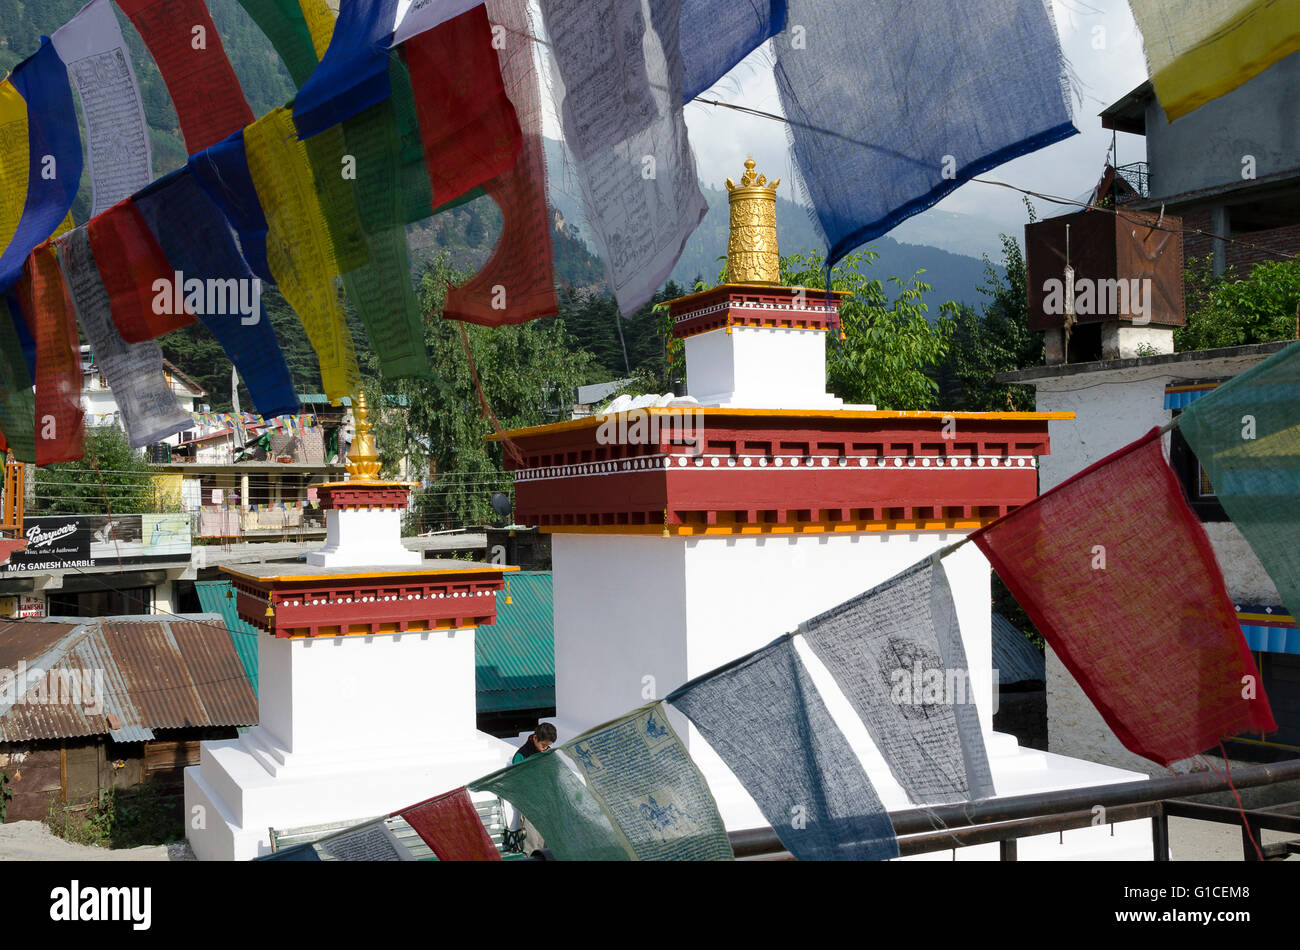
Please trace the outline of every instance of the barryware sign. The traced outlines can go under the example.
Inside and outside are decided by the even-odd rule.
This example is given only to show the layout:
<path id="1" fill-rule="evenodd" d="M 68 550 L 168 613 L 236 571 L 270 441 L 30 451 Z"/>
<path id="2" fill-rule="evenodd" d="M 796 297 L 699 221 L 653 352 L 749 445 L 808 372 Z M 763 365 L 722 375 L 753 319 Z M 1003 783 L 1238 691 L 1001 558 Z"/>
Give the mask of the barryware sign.
<path id="1" fill-rule="evenodd" d="M 190 527 L 188 515 L 174 514 L 85 515 L 64 515 L 29 517 L 24 519 L 23 537 L 27 540 L 27 550 L 13 554 L 5 567 L 6 571 L 43 571 L 187 561 L 191 550 Z"/>

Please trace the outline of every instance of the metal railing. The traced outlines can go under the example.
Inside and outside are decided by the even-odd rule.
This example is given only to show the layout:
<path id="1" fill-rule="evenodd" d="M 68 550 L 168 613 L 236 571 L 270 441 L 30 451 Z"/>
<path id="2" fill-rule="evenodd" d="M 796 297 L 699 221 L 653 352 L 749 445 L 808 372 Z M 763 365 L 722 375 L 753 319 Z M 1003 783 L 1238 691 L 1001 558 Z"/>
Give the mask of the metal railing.
<path id="1" fill-rule="evenodd" d="M 1002 860 L 1017 860 L 1017 839 L 1087 827 L 1097 823 L 1097 805 L 1104 809 L 1104 824 L 1151 818 L 1152 822 L 1152 853 L 1154 861 L 1169 861 L 1169 817 L 1182 817 L 1241 826 L 1244 860 L 1259 860 L 1252 837 L 1267 860 L 1300 853 L 1300 839 L 1265 845 L 1258 838 L 1262 829 L 1300 835 L 1300 801 L 1247 811 L 1183 800 L 1188 796 L 1227 791 L 1230 787 L 1227 780 L 1209 772 L 1174 777 L 890 812 L 890 819 L 899 840 L 901 857 L 999 842 Z M 728 833 L 736 858 L 792 859 L 772 828 L 763 828 Z M 1300 758 L 1277 763 L 1241 767 L 1233 771 L 1231 785 L 1239 790 L 1300 779 Z"/>
<path id="2" fill-rule="evenodd" d="M 1135 190 L 1136 196 L 1123 196 L 1118 198 L 1117 203 L 1122 204 L 1128 201 L 1150 197 L 1150 168 L 1147 162 L 1138 162 L 1116 167 L 1116 174 Z"/>

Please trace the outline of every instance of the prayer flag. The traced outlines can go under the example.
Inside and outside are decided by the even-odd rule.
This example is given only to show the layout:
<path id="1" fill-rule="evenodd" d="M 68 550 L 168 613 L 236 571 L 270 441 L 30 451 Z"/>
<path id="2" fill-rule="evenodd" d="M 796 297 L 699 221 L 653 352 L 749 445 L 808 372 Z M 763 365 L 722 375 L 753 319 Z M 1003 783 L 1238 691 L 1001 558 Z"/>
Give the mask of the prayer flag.
<path id="1" fill-rule="evenodd" d="M 683 104 L 688 103 L 713 85 L 757 47 L 785 29 L 787 6 L 786 0 L 767 0 L 757 3 L 737 3 L 714 0 L 681 0 L 681 56 L 684 74 L 683 85 Z"/>
<path id="2" fill-rule="evenodd" d="M 35 464 L 34 401 L 32 383 L 15 324 L 15 317 L 4 298 L 0 296 L 0 430 L 8 447 L 19 461 Z"/>
<path id="3" fill-rule="evenodd" d="M 398 0 L 351 0 L 342 4 L 329 46 L 316 69 L 300 89 L 293 106 L 294 121 L 300 135 L 308 138 L 387 99 L 390 93 L 388 66 L 389 45 L 394 29 Z"/>
<path id="4" fill-rule="evenodd" d="M 35 408 L 36 464 L 40 466 L 80 459 L 84 454 L 83 412 L 81 408 L 82 371 L 75 313 L 52 245 L 41 245 L 30 254 L 24 278 L 14 287 L 36 347 Z"/>
<path id="5" fill-rule="evenodd" d="M 1170 122 L 1237 88 L 1284 57 L 1300 49 L 1300 8 L 1291 0 L 1129 0 L 1133 15 L 1143 39 L 1151 81 Z"/>
<path id="6" fill-rule="evenodd" d="M 28 133 L 27 104 L 13 83 L 7 79 L 0 83 L 0 251 L 8 246 L 15 235 L 25 207 L 28 192 L 30 151 Z"/>
<path id="7" fill-rule="evenodd" d="M 481 6 L 485 0 L 413 0 L 397 26 L 393 39 L 394 46 L 404 42 L 419 34 L 432 29 L 467 12 L 477 6 Z"/>
<path id="8" fill-rule="evenodd" d="M 654 703 L 587 732 L 559 747 L 576 763 L 588 786 L 609 815 L 616 830 L 638 860 L 734 860 L 724 825 L 706 782 L 671 725 L 662 703 Z"/>
<path id="9" fill-rule="evenodd" d="M 623 314 L 630 316 L 663 285 L 680 255 L 685 242 L 707 213 L 682 113 L 683 70 L 679 39 L 681 0 L 629 3 L 624 0 L 539 0 L 555 65 L 553 78 L 567 145 L 573 153 L 575 174 L 587 207 L 589 228 Z M 861 59 L 860 30 L 846 30 L 841 19 L 835 30 L 854 41 L 854 56 Z"/>
<path id="10" fill-rule="evenodd" d="M 143 106 L 131 58 L 110 0 L 90 0 L 76 16 L 53 34 L 52 41 L 77 90 L 87 130 L 87 152 L 92 188 L 92 216 L 99 214 L 149 184 L 152 179 L 151 148 Z"/>
<path id="11" fill-rule="evenodd" d="M 626 842 L 614 829 L 608 815 L 591 792 L 556 753 L 548 752 L 535 755 L 516 765 L 512 765 L 470 783 L 469 790 L 490 791 L 509 802 L 527 818 L 544 838 L 545 846 L 560 861 L 630 861 L 632 854 Z"/>
<path id="12" fill-rule="evenodd" d="M 897 839 L 885 808 L 847 739 L 836 725 L 787 635 L 762 649 L 685 684 L 664 700 L 686 715 L 745 787 L 788 850 L 799 860 L 880 860 L 898 857 Z"/>
<path id="13" fill-rule="evenodd" d="M 441 861 L 500 860 L 501 856 L 483 824 L 466 788 L 462 787 L 396 813 L 406 820 Z"/>
<path id="14" fill-rule="evenodd" d="M 50 40 L 44 37 L 37 53 L 17 65 L 5 85 L 18 93 L 25 102 L 25 135 L 28 148 L 26 173 L 18 170 L 25 158 L 6 147 L 3 154 L 5 199 L 16 203 L 19 175 L 24 175 L 22 213 L 0 256 L 0 291 L 6 290 L 22 277 L 28 256 L 63 224 L 70 224 L 69 212 L 79 186 L 83 166 L 82 145 L 67 69 Z M 16 105 L 9 99 L 10 124 L 15 114 Z M 10 169 L 9 162 L 19 163 Z"/>
<path id="15" fill-rule="evenodd" d="M 268 264 L 283 295 L 298 314 L 319 361 L 324 392 L 333 401 L 355 392 L 359 384 L 359 370 L 352 342 L 334 282 L 339 270 L 304 144 L 297 139 L 291 112 L 282 106 L 251 125 L 244 132 L 249 172 L 268 223 Z"/>
<path id="16" fill-rule="evenodd" d="M 266 36 L 284 63 L 295 86 L 300 88 L 307 80 L 319 62 L 319 56 L 313 41 L 313 34 L 298 0 L 238 0 L 241 7 L 245 10 Z M 318 12 L 313 19 L 318 25 L 321 19 Z M 325 0 L 317 0 L 323 6 Z"/>
<path id="17" fill-rule="evenodd" d="M 913 802 L 924 804 L 990 797 L 994 789 L 976 706 L 972 680 L 945 571 L 936 554 L 870 590 L 800 625 L 808 646 L 829 670 L 868 730 L 897 780 Z"/>
<path id="18" fill-rule="evenodd" d="M 226 54 L 220 37 L 203 0 L 115 0 L 127 15 L 154 57 L 174 104 L 188 153 L 192 154 L 218 142 L 252 122 L 254 117 Z"/>
<path id="19" fill-rule="evenodd" d="M 180 291 L 173 291 L 174 274 L 166 257 L 134 203 L 128 199 L 87 222 L 89 245 L 108 296 L 115 328 L 126 343 L 139 343 L 153 339 L 193 322 L 194 318 L 179 298 Z M 160 280 L 165 287 L 160 294 L 156 286 Z"/>
<path id="20" fill-rule="evenodd" d="M 170 269 L 187 284 L 196 280 L 203 289 L 214 286 L 228 288 L 232 280 L 237 286 L 240 306 L 229 307 L 232 292 L 226 289 L 224 312 L 209 313 L 206 306 L 197 315 L 221 346 L 241 376 L 260 412 L 273 415 L 294 409 L 298 404 L 291 377 L 269 319 L 262 309 L 258 281 L 242 257 L 225 217 L 199 186 L 188 166 L 156 182 L 133 200 L 163 251 Z M 254 304 L 247 311 L 242 304 Z"/>
<path id="21" fill-rule="evenodd" d="M 157 442 L 186 428 L 190 419 L 179 405 L 164 372 L 161 348 L 154 339 L 132 345 L 123 340 L 113 322 L 110 299 L 91 249 L 87 228 L 83 225 L 57 240 L 59 262 L 78 321 L 90 346 L 96 365 L 112 390 L 130 445 L 138 448 Z"/>
<path id="22" fill-rule="evenodd" d="M 1300 343 L 1294 343 L 1192 403 L 1179 417 L 1179 429 L 1196 455 L 1224 509 L 1244 535 L 1278 589 L 1283 603 L 1293 612 L 1300 609 L 1300 471 Z"/>
<path id="23" fill-rule="evenodd" d="M 1160 431 L 1155 430 L 971 536 L 1126 749 L 1166 766 L 1211 748 L 1224 737 L 1277 729 L 1206 532 L 1186 503 L 1176 477 L 1164 460 Z"/>
<path id="24" fill-rule="evenodd" d="M 547 190 L 540 85 L 529 35 L 526 5 L 522 0 L 492 0 L 486 11 L 504 29 L 504 46 L 499 52 L 499 73 L 522 135 L 522 142 L 514 165 L 485 183 L 484 189 L 502 209 L 503 229 L 492 256 L 469 282 L 448 290 L 442 317 L 485 325 L 517 324 L 556 314 L 558 309 L 553 271 L 552 227 Z M 460 25 L 459 19 L 424 36 L 434 36 L 443 29 Z M 439 200 L 439 184 L 435 181 L 434 200 Z M 448 194 L 456 188 L 444 187 L 442 194 Z"/>
<path id="25" fill-rule="evenodd" d="M 827 270 L 854 248 L 885 233 L 909 217 L 927 209 L 959 185 L 986 170 L 1074 134 L 1061 51 L 1049 10 L 1042 0 L 989 0 L 976 4 L 934 0 L 884 4 L 845 0 L 789 0 L 786 30 L 774 39 L 776 80 L 802 182 L 829 248 Z M 881 38 L 866 51 L 863 37 Z"/>

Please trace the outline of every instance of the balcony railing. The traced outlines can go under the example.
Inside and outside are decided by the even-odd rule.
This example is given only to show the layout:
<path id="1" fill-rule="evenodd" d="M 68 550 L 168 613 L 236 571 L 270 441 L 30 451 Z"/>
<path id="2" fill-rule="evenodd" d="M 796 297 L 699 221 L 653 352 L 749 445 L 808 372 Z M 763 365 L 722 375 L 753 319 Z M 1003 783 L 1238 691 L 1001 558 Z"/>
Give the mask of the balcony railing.
<path id="1" fill-rule="evenodd" d="M 1150 197 L 1149 164 L 1145 162 L 1138 162 L 1116 167 L 1116 175 L 1128 184 L 1136 194 L 1123 193 L 1118 195 L 1118 204 Z"/>

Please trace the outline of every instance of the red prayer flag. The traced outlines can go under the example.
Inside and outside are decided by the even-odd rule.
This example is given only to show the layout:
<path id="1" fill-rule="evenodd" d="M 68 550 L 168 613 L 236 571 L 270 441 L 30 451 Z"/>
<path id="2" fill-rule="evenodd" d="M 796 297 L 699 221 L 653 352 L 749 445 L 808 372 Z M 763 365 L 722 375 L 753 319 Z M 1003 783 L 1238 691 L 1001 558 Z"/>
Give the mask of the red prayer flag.
<path id="1" fill-rule="evenodd" d="M 151 340 L 193 322 L 195 317 L 186 310 L 180 297 L 184 290 L 174 286 L 175 274 L 147 223 L 130 198 L 89 220 L 87 228 L 91 250 L 109 299 L 112 319 L 123 340 L 133 344 Z M 155 281 L 166 281 L 166 290 L 155 290 Z"/>
<path id="2" fill-rule="evenodd" d="M 53 246 L 47 243 L 36 248 L 27 258 L 23 277 L 15 285 L 23 315 L 36 346 L 35 411 L 35 461 L 38 466 L 81 459 L 84 455 L 84 430 L 81 403 L 82 375 L 79 340 L 74 311 Z"/>
<path id="3" fill-rule="evenodd" d="M 188 153 L 194 154 L 213 145 L 253 122 L 254 118 L 206 5 L 202 0 L 116 0 L 117 4 L 129 18 L 155 59 L 174 104 Z"/>
<path id="4" fill-rule="evenodd" d="M 521 147 L 520 124 L 502 78 L 502 70 L 485 6 L 480 5 L 433 29 L 416 35 L 401 45 L 409 71 L 424 152 L 433 190 L 433 207 L 442 206 L 513 167 Z"/>
<path id="5" fill-rule="evenodd" d="M 493 254 L 475 277 L 462 286 L 448 290 L 443 313 L 444 318 L 491 326 L 518 324 L 555 314 L 558 310 L 553 273 L 553 250 L 542 126 L 541 94 L 528 28 L 525 0 L 490 0 L 488 7 L 493 19 L 504 28 L 505 44 L 500 53 L 500 71 L 523 134 L 522 148 L 513 167 L 484 184 L 484 188 L 503 211 L 503 231 Z"/>
<path id="6" fill-rule="evenodd" d="M 464 786 L 397 813 L 410 824 L 441 861 L 501 860 L 501 856 L 487 832 Z"/>
<path id="7" fill-rule="evenodd" d="M 1160 430 L 1155 430 L 971 536 L 1126 748 L 1163 765 L 1207 751 L 1222 738 L 1246 732 L 1265 733 L 1277 728 L 1207 534 L 1187 504 L 1177 480 L 1164 458 Z"/>

